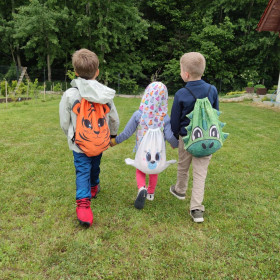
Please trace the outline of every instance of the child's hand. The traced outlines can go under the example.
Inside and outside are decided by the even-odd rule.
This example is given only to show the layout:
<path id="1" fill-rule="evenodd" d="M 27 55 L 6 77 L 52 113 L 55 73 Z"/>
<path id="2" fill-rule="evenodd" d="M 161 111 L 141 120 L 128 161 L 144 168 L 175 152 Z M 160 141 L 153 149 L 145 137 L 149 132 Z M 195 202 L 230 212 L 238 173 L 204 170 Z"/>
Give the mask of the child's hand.
<path id="1" fill-rule="evenodd" d="M 116 140 L 115 138 L 111 138 L 110 142 L 110 146 L 113 147 L 113 146 L 117 145 Z"/>
<path id="2" fill-rule="evenodd" d="M 170 146 L 172 149 L 176 149 L 173 147 L 170 143 Z"/>

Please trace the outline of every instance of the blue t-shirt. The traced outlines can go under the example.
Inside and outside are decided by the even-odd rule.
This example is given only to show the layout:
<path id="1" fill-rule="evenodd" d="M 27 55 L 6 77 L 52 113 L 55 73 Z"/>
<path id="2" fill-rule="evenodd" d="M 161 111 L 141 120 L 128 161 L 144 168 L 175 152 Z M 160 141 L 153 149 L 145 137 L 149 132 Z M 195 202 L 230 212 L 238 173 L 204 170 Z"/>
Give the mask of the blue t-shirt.
<path id="1" fill-rule="evenodd" d="M 190 120 L 185 116 L 194 110 L 195 101 L 196 101 L 190 92 L 185 88 L 180 88 L 175 94 L 174 100 L 171 112 L 171 128 L 174 134 L 174 135 L 178 140 L 179 136 L 187 136 L 187 130 L 185 129 L 189 124 Z M 198 99 L 206 98 L 210 85 L 201 79 L 196 81 L 191 81 L 186 84 L 186 87 L 190 89 Z M 219 110 L 219 104 L 217 88 L 211 84 L 211 88 L 209 92 L 208 98 L 213 108 Z"/>

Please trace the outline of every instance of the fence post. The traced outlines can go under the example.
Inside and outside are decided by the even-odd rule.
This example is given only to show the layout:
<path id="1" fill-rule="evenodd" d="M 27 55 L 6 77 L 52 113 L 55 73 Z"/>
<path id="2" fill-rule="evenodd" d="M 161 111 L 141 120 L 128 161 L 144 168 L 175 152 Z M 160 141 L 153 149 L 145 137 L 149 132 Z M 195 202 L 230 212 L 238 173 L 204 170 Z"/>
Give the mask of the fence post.
<path id="1" fill-rule="evenodd" d="M 45 100 L 46 91 L 46 83 L 44 81 L 44 102 L 46 99 Z"/>
<path id="2" fill-rule="evenodd" d="M 118 73 L 118 94 L 120 94 L 120 73 Z"/>
<path id="3" fill-rule="evenodd" d="M 7 108 L 8 96 L 7 98 L 8 93 L 7 86 L 7 82 L 5 79 L 5 88 L 6 102 L 6 106 Z"/>
<path id="4" fill-rule="evenodd" d="M 279 72 L 278 87 L 277 86 L 276 98 L 276 102 L 280 102 L 280 72 Z"/>
<path id="5" fill-rule="evenodd" d="M 29 93 L 29 82 L 28 80 L 27 89 L 27 99 L 28 101 Z"/>

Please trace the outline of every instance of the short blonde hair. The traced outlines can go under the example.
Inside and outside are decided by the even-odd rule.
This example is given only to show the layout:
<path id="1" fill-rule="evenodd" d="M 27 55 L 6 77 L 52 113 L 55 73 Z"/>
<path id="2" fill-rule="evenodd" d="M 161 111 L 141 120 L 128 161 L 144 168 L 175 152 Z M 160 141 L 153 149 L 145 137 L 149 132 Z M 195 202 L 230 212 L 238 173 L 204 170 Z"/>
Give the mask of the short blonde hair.
<path id="1" fill-rule="evenodd" d="M 72 62 L 74 69 L 79 76 L 80 77 L 86 79 L 92 79 L 96 73 L 98 69 L 99 65 L 99 60 L 96 54 L 93 52 L 87 49 L 80 49 L 73 54 L 72 58 Z"/>
<path id="2" fill-rule="evenodd" d="M 187 72 L 193 77 L 197 78 L 202 76 L 204 72 L 206 66 L 206 62 L 205 58 L 201 53 L 195 52 L 188 52 L 190 53 L 186 53 L 181 57 L 180 62 L 183 71 Z"/>

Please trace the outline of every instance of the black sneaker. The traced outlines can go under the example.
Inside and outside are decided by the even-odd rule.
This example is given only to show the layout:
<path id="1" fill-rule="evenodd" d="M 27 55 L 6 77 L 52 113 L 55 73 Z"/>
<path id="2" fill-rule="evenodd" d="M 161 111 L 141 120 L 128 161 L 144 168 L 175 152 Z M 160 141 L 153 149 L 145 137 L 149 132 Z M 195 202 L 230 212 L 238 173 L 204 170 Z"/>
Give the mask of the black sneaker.
<path id="1" fill-rule="evenodd" d="M 199 223 L 203 222 L 204 221 L 203 214 L 204 212 L 202 210 L 196 209 L 195 210 L 191 210 L 190 213 L 191 216 L 194 222 Z"/>
<path id="2" fill-rule="evenodd" d="M 172 185 L 170 188 L 170 193 L 174 195 L 176 197 L 181 200 L 184 200 L 185 199 L 185 195 L 183 194 L 181 194 L 175 191 L 175 185 Z"/>
<path id="3" fill-rule="evenodd" d="M 141 187 L 138 192 L 138 195 L 137 196 L 134 204 L 135 208 L 139 209 L 143 209 L 144 207 L 145 201 L 147 197 L 147 191 L 145 187 Z"/>

